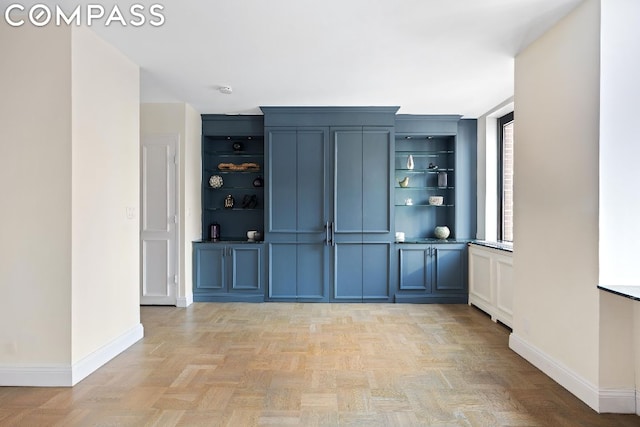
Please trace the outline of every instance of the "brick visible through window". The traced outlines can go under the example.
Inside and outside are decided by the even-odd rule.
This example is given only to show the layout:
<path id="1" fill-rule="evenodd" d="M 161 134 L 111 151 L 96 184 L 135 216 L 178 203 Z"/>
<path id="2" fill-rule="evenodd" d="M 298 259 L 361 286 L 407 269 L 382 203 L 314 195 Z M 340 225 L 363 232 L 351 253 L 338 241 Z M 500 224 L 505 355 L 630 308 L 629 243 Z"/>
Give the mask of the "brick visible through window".
<path id="1" fill-rule="evenodd" d="M 499 228 L 500 232 L 499 239 L 507 241 L 513 241 L 513 182 L 514 160 L 514 115 L 511 113 L 499 119 L 500 153 L 500 190 L 501 196 L 499 201 L 500 205 L 500 221 Z"/>

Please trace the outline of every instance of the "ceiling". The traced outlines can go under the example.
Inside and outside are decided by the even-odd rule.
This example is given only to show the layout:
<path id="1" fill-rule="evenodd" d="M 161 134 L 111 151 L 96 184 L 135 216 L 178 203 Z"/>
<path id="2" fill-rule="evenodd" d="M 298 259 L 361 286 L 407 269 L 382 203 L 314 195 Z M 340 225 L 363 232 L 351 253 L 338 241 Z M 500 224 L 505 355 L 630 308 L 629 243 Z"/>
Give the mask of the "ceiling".
<path id="1" fill-rule="evenodd" d="M 477 117 L 512 96 L 515 55 L 576 6 L 581 0 L 203 0 L 160 0 L 154 3 L 163 5 L 164 25 L 157 27 L 146 25 L 140 27 L 94 24 L 91 28 L 141 67 L 141 98 L 143 102 L 186 102 L 201 113 L 260 114 L 259 105 L 363 106 L 378 105 L 400 105 L 400 113 L 421 114 L 461 114 L 467 117 Z M 232 94 L 223 94 L 218 90 L 220 86 L 232 86 Z M 115 3 L 124 10 L 137 1 Z M 65 6 L 96 2 L 64 1 Z"/>

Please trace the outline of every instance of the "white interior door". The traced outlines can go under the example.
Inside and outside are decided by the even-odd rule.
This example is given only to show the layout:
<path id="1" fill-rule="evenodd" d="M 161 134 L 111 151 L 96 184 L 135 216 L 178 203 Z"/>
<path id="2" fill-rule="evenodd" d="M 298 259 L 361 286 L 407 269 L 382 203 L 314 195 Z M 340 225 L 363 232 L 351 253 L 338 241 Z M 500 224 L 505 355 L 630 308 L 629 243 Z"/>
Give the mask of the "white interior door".
<path id="1" fill-rule="evenodd" d="M 178 277 L 178 251 L 177 176 L 176 172 L 179 135 L 154 135 L 142 137 L 141 148 L 141 305 L 176 305 Z"/>

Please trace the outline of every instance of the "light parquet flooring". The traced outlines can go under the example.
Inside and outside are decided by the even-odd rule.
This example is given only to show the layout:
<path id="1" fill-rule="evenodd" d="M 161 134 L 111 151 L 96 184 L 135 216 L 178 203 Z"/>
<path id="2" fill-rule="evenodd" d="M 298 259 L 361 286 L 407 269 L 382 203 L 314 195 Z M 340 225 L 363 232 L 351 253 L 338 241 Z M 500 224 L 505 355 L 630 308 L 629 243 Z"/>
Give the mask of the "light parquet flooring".
<path id="1" fill-rule="evenodd" d="M 413 426 L 640 426 L 640 416 L 598 414 L 508 348 L 508 330 L 472 307 L 464 305 L 245 303 L 195 303 L 190 308 L 160 307 L 141 307 L 141 318 L 146 331 L 143 339 L 73 388 L 0 388 L 0 426 Z"/>

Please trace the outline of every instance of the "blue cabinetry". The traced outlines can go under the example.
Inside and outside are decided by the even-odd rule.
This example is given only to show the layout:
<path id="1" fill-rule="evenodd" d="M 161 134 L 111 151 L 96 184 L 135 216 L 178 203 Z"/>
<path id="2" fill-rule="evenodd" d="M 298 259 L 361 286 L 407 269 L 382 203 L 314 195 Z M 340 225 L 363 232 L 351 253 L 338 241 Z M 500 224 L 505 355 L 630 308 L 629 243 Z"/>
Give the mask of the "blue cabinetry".
<path id="1" fill-rule="evenodd" d="M 397 107 L 262 107 L 265 116 L 237 116 L 203 115 L 202 241 L 194 243 L 194 301 L 281 301 L 344 302 L 375 301 L 462 303 L 467 301 L 466 241 L 475 237 L 475 174 L 476 122 L 455 116 L 396 115 Z M 263 231 L 264 243 L 242 243 L 248 230 Z M 447 225 L 451 231 L 449 240 L 435 240 L 434 230 L 437 225 Z M 220 240 L 212 243 L 210 231 L 213 222 L 221 226 Z M 405 243 L 396 242 L 394 236 L 397 231 L 405 232 Z M 442 203 L 429 203 L 430 196 L 442 196 Z M 235 201 L 233 206 L 225 205 L 229 195 Z M 249 169 L 235 169 L 245 164 L 251 165 Z"/>
<path id="2" fill-rule="evenodd" d="M 395 302 L 442 303 L 466 303 L 468 298 L 467 289 L 467 243 L 408 243 L 397 245 L 397 257 L 399 264 L 399 277 L 398 288 L 395 298 Z"/>
<path id="3" fill-rule="evenodd" d="M 194 301 L 198 302 L 209 301 L 249 301 L 258 302 L 264 300 L 264 280 L 263 243 L 226 243 L 194 242 L 193 246 L 194 296 Z"/>
<path id="4" fill-rule="evenodd" d="M 330 183 L 327 164 L 329 159 L 329 127 L 266 127 L 267 177 L 266 218 L 267 226 L 265 239 L 268 243 L 268 274 L 269 280 L 268 299 L 275 300 L 328 301 L 329 212 L 331 203 L 325 196 Z"/>
<path id="5" fill-rule="evenodd" d="M 393 138 L 393 124 L 396 107 L 263 107 L 265 122 L 267 169 L 266 232 L 269 286 L 268 297 L 272 300 L 356 301 L 369 300 L 389 301 L 392 297 L 389 289 L 392 243 L 393 212 L 391 206 Z"/>
<path id="6" fill-rule="evenodd" d="M 254 230 L 260 232 L 264 231 L 264 125 L 262 116 L 232 116 L 204 114 L 202 120 L 202 241 L 193 243 L 193 289 L 194 301 L 264 301 L 265 285 L 264 260 L 264 245 L 260 243 L 247 243 L 247 231 Z M 211 229 L 213 224 L 217 224 L 220 236 L 214 241 Z"/>
<path id="7" fill-rule="evenodd" d="M 342 127 L 332 128 L 332 139 L 334 175 L 333 193 L 334 203 L 334 215 L 331 223 L 333 255 L 333 299 L 337 301 L 389 301 L 391 297 L 390 288 L 390 275 L 393 211 L 390 204 L 392 185 L 390 171 L 393 152 L 393 127 Z"/>
<path id="8" fill-rule="evenodd" d="M 395 231 L 404 233 L 404 244 L 397 244 L 398 279 L 395 300 L 401 302 L 463 303 L 467 301 L 466 242 L 476 236 L 476 120 L 461 119 L 460 116 L 450 115 L 445 116 L 397 115 L 396 120 L 396 143 L 394 159 L 395 181 L 394 195 L 395 217 Z M 447 240 L 437 240 L 435 234 L 435 226 L 447 226 L 451 231 Z"/>

